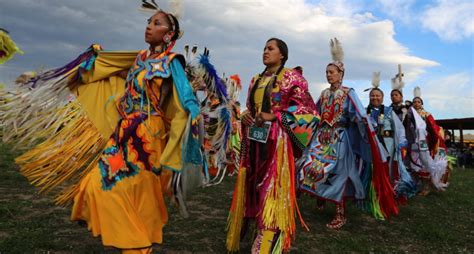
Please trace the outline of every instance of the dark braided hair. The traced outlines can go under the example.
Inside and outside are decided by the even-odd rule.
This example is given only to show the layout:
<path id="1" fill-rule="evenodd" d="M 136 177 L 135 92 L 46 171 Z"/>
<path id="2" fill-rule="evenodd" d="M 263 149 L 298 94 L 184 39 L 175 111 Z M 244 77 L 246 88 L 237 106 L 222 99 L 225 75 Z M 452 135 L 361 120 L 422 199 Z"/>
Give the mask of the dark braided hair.
<path id="1" fill-rule="evenodd" d="M 275 41 L 279 50 L 283 57 L 281 66 L 282 65 L 286 65 L 285 64 L 288 59 L 288 47 L 286 43 L 283 40 L 276 38 L 273 37 L 273 38 L 268 39 L 266 43 L 270 42 L 271 41 Z"/>
<path id="2" fill-rule="evenodd" d="M 282 62 L 279 68 L 275 74 L 266 87 L 264 93 L 261 112 L 270 113 L 271 109 L 271 92 L 275 85 L 278 76 L 284 68 L 284 66 L 288 58 L 288 49 L 287 45 L 283 40 L 276 38 L 271 38 L 266 42 L 275 41 L 280 52 L 283 56 Z M 267 70 L 267 66 L 262 73 L 260 73 L 257 79 L 254 84 L 250 93 L 250 103 L 251 107 L 250 111 L 254 117 L 256 113 L 255 110 L 254 96 L 259 83 Z"/>

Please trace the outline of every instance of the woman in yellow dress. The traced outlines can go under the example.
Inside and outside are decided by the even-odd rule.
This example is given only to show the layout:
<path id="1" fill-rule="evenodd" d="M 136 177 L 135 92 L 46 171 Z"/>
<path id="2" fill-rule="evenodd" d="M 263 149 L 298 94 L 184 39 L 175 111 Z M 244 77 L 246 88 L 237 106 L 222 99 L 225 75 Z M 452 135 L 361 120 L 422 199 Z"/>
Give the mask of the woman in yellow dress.
<path id="1" fill-rule="evenodd" d="M 19 126 L 14 131 L 18 137 L 27 136 L 34 140 L 40 139 L 44 141 L 15 160 L 21 167 L 21 172 L 33 183 L 45 192 L 61 185 L 66 187 L 56 201 L 63 204 L 73 201 L 71 220 L 85 221 L 94 236 L 101 236 L 103 245 L 115 247 L 125 252 L 150 253 L 153 243 L 163 243 L 162 229 L 169 219 L 163 196 L 170 194 L 186 216 L 184 204 L 184 189 L 194 183 L 201 184 L 202 157 L 198 135 L 199 105 L 184 71 L 184 57 L 170 52 L 181 32 L 176 16 L 160 10 L 155 10 L 155 14 L 148 20 L 145 33 L 145 41 L 150 45 L 149 49 L 136 52 L 104 51 L 97 45 L 92 46 L 89 50 L 67 65 L 47 72 L 32 79 L 6 109 L 1 115 L 7 126 Z M 29 116 L 33 110 L 40 112 L 27 121 L 17 122 L 20 115 Z M 69 96 L 72 91 L 76 98 L 65 104 L 63 99 Z M 35 100 L 39 101 L 40 107 L 24 107 Z"/>
<path id="2" fill-rule="evenodd" d="M 120 118 L 117 126 L 106 145 L 96 167 L 81 181 L 79 190 L 75 196 L 71 219 L 76 220 L 85 220 L 95 236 L 100 234 L 104 245 L 125 249 L 140 249 L 149 250 L 151 245 L 163 242 L 162 229 L 169 219 L 163 197 L 170 180 L 177 181 L 182 167 L 182 146 L 188 113 L 195 122 L 199 114 L 199 107 L 191 88 L 184 74 L 183 63 L 178 55 L 170 53 L 166 46 L 178 39 L 179 27 L 177 19 L 171 14 L 159 11 L 149 19 L 145 34 L 145 41 L 150 44 L 150 49 L 140 51 L 126 78 L 126 92 L 116 103 Z M 168 117 L 173 109 L 172 118 Z"/>

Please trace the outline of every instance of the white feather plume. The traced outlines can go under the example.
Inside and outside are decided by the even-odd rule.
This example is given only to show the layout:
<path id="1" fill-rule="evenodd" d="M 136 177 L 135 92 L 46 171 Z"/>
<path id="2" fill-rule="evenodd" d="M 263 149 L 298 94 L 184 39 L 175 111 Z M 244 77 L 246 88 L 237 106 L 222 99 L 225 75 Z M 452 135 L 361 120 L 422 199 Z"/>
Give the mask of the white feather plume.
<path id="1" fill-rule="evenodd" d="M 417 97 L 421 98 L 421 91 L 420 87 L 416 86 L 418 87 L 415 87 L 413 92 L 414 96 L 414 98 Z"/>
<path id="2" fill-rule="evenodd" d="M 380 71 L 378 72 L 373 72 L 372 81 L 372 87 L 374 88 L 378 88 L 380 85 L 381 78 L 380 77 L 381 72 Z"/>
<path id="3" fill-rule="evenodd" d="M 335 39 L 331 39 L 330 44 L 331 49 L 331 53 L 333 61 L 342 62 L 343 62 L 344 56 L 344 52 L 341 44 L 337 38 L 333 38 Z"/>
<path id="4" fill-rule="evenodd" d="M 178 20 L 182 18 L 184 13 L 183 2 L 182 0 L 171 0 L 170 3 L 170 9 L 169 13 L 173 14 Z"/>
<path id="5" fill-rule="evenodd" d="M 138 10 L 145 13 L 151 14 L 155 14 L 158 10 L 155 10 L 146 8 L 140 7 Z"/>
<path id="6" fill-rule="evenodd" d="M 197 54 L 198 47 L 195 43 L 192 47 L 188 44 L 185 44 L 184 49 L 184 54 L 186 62 L 187 63 L 191 63 L 194 65 L 198 65 L 196 56 Z"/>
<path id="7" fill-rule="evenodd" d="M 402 91 L 405 85 L 403 80 L 404 74 L 402 71 L 402 67 L 401 64 L 398 64 L 398 72 L 395 76 L 395 77 L 391 79 L 392 86 L 392 90 L 397 90 Z"/>
<path id="8" fill-rule="evenodd" d="M 399 81 L 398 78 L 392 78 L 392 90 L 402 90 L 404 86 L 404 82 L 403 81 Z"/>
<path id="9" fill-rule="evenodd" d="M 392 89 L 393 90 L 400 90 L 400 91 L 404 88 L 405 84 L 404 81 L 399 79 L 397 74 L 397 76 L 391 79 Z"/>

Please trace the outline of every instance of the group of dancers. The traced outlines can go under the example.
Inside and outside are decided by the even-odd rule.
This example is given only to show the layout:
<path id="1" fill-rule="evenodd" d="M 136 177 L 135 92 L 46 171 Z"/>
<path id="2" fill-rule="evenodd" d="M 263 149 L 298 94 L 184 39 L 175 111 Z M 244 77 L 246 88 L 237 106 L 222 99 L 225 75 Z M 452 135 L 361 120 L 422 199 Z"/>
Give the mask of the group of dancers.
<path id="1" fill-rule="evenodd" d="M 272 38 L 267 41 L 263 55 L 264 71 L 252 78 L 247 99 L 247 110 L 242 113 L 242 137 L 241 162 L 229 216 L 227 246 L 229 250 L 238 250 L 240 239 L 248 226 L 249 220 L 255 220 L 257 232 L 252 248 L 253 253 L 281 252 L 289 250 L 295 229 L 295 215 L 299 216 L 303 226 L 307 227 L 301 217 L 296 200 L 296 192 L 304 192 L 314 196 L 318 209 L 323 209 L 327 200 L 336 203 L 336 215 L 326 226 L 331 229 L 340 229 L 346 222 L 346 199 L 352 199 L 356 205 L 372 214 L 376 219 L 383 219 L 398 214 L 398 205 L 406 203 L 408 199 L 418 193 L 425 196 L 431 190 L 443 191 L 448 185 L 449 167 L 443 131 L 428 112 L 424 110 L 419 88 L 416 88 L 411 107 L 403 103 L 403 82 L 401 70 L 392 81 L 391 106 L 383 106 L 384 93 L 380 88 L 380 73 L 374 73 L 368 107 L 364 107 L 353 89 L 343 86 L 344 67 L 342 45 L 336 38 L 331 41 L 332 62 L 327 65 L 326 77 L 330 87 L 323 90 L 315 103 L 308 92 L 308 85 L 300 70 L 284 68 L 289 49 L 281 39 Z M 254 126 L 261 126 L 268 122 L 268 139 L 264 142 L 253 138 Z"/>
<path id="2" fill-rule="evenodd" d="M 44 192 L 60 188 L 56 201 L 60 204 L 72 204 L 71 220 L 84 222 L 95 237 L 101 235 L 103 245 L 115 247 L 126 253 L 151 253 L 153 243 L 163 243 L 162 229 L 168 220 L 165 197 L 177 204 L 182 215 L 188 216 L 186 201 L 189 188 L 219 183 L 223 178 L 211 180 L 210 172 L 223 177 L 226 173 L 219 168 L 231 168 L 237 175 L 228 220 L 226 246 L 229 251 L 237 251 L 241 240 L 251 223 L 255 223 L 256 230 L 251 253 L 280 253 L 290 250 L 298 219 L 306 227 L 297 203 L 298 192 L 304 192 L 314 196 L 318 209 L 324 209 L 326 200 L 336 203 L 336 214 L 326 227 L 339 230 L 346 222 L 346 200 L 353 199 L 355 204 L 382 220 L 398 213 L 398 207 L 418 192 L 425 195 L 432 189 L 443 190 L 447 187 L 448 165 L 442 130 L 423 108 L 423 101 L 418 91 L 412 101 L 412 106 L 403 105 L 403 82 L 401 70 L 392 81 L 391 106 L 383 106 L 384 92 L 379 88 L 380 76 L 375 73 L 370 92 L 370 104 L 365 109 L 353 88 L 343 87 L 344 67 L 342 44 L 336 39 L 331 40 L 332 61 L 326 67 L 326 77 L 330 87 L 323 90 L 318 100 L 313 100 L 301 69 L 285 67 L 289 50 L 283 39 L 271 38 L 266 42 L 263 54 L 264 70 L 252 78 L 247 97 L 246 109 L 241 115 L 237 98 L 241 80 L 235 75 L 227 79 L 218 77 L 206 52 L 197 60 L 170 51 L 183 33 L 176 12 L 165 12 L 153 1 L 143 1 L 142 8 L 153 11 L 145 30 L 145 41 L 151 46 L 138 52 L 106 51 L 96 44 L 65 66 L 23 79 L 21 86 L 9 91 L 2 91 L 1 117 L 4 137 L 29 150 L 15 160 L 22 173 Z M 203 96 L 199 91 L 213 90 Z"/>

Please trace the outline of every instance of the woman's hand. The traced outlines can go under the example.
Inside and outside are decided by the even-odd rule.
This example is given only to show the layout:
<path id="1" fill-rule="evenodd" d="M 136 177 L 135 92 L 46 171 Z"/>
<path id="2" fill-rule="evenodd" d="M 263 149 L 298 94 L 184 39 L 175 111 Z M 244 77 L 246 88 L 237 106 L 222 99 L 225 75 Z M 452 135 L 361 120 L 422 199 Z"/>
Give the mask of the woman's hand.
<path id="1" fill-rule="evenodd" d="M 247 110 L 245 111 L 241 114 L 241 119 L 242 123 L 246 125 L 246 126 L 250 126 L 254 124 L 255 120 L 254 119 L 251 115 L 250 111 Z"/>
<path id="2" fill-rule="evenodd" d="M 261 112 L 257 114 L 255 121 L 257 126 L 262 126 L 264 122 L 269 121 L 275 121 L 276 119 L 276 118 L 273 114 L 269 113 Z"/>
<path id="3" fill-rule="evenodd" d="M 122 77 L 120 78 L 126 79 L 128 74 L 128 70 L 122 70 L 118 72 L 117 71 L 117 76 Z"/>

